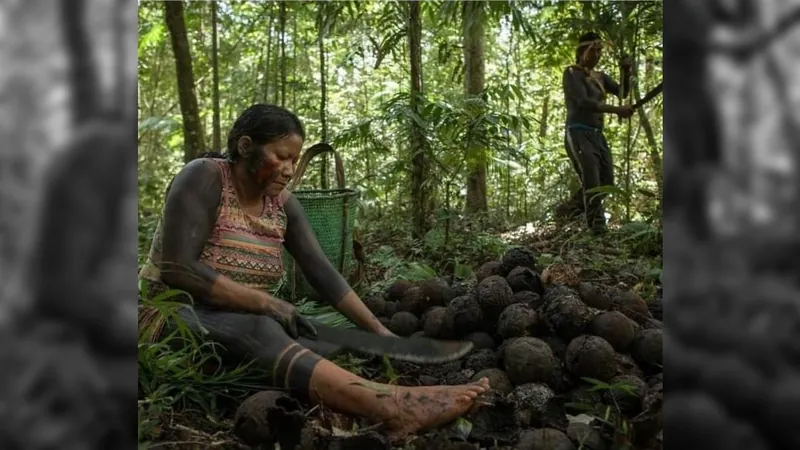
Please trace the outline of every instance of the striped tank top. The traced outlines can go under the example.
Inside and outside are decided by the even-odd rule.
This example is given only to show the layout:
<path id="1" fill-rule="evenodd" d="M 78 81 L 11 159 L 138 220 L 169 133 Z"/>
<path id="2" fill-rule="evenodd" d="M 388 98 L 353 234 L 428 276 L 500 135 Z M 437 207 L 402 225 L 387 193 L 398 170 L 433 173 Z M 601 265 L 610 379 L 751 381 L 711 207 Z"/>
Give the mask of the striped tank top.
<path id="1" fill-rule="evenodd" d="M 222 174 L 222 190 L 214 227 L 202 250 L 199 260 L 219 273 L 247 287 L 264 291 L 270 291 L 284 274 L 282 247 L 287 221 L 283 206 L 284 195 L 268 200 L 266 206 L 260 216 L 254 216 L 244 211 L 240 204 L 234 188 L 231 172 L 231 165 L 227 160 L 209 158 L 217 164 Z M 157 225 L 148 258 L 139 275 L 139 279 L 148 280 L 148 297 L 152 298 L 162 292 L 169 289 L 161 280 L 161 270 L 180 270 L 162 261 L 162 218 Z"/>

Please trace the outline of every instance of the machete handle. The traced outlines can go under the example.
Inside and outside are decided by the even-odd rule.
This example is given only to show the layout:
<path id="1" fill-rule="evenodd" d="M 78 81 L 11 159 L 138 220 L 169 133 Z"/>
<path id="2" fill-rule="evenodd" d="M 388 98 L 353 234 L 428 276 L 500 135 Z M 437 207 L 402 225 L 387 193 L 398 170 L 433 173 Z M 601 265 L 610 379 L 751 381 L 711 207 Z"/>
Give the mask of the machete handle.
<path id="1" fill-rule="evenodd" d="M 305 316 L 298 314 L 296 320 L 298 327 L 298 335 L 309 339 L 316 340 L 318 334 L 315 326 L 312 320 Z"/>

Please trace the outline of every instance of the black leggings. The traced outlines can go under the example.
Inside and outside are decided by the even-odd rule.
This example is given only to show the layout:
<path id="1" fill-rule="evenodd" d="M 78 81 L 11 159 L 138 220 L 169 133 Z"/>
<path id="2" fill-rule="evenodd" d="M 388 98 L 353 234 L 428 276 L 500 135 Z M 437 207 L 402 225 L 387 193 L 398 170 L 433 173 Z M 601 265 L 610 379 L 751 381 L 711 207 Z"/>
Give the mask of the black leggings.
<path id="1" fill-rule="evenodd" d="M 248 359 L 255 359 L 256 363 L 266 369 L 269 375 L 269 384 L 277 388 L 284 389 L 308 401 L 309 385 L 314 366 L 323 358 L 320 354 L 331 356 L 339 352 L 339 348 L 320 342 L 301 338 L 296 341 L 289 337 L 280 324 L 271 318 L 252 314 L 221 311 L 187 306 L 179 310 L 178 315 L 181 321 L 197 336 L 204 340 L 221 344 L 226 348 L 219 353 L 225 365 L 236 365 Z M 177 329 L 174 322 L 168 320 L 159 335 L 163 339 Z M 203 327 L 209 333 L 204 335 Z"/>

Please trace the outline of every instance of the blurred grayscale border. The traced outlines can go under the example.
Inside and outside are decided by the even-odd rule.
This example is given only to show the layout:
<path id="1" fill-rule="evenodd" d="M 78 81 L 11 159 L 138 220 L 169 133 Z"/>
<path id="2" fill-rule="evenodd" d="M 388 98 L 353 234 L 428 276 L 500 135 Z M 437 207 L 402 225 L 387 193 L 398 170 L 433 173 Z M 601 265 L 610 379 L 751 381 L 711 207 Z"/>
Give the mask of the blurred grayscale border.
<path id="1" fill-rule="evenodd" d="M 119 449 L 136 447 L 136 187 L 136 56 L 137 2 L 129 0 L 0 1 L 0 133 L 2 144 L 0 211 L 0 339 L 2 346 L 0 353 L 0 449 Z"/>
<path id="2" fill-rule="evenodd" d="M 680 0 L 664 2 L 665 87 L 664 92 L 665 180 L 664 211 L 665 422 L 664 441 L 666 449 L 800 449 L 800 195 L 797 173 L 800 162 L 800 81 L 800 1 L 712 1 Z"/>
<path id="3" fill-rule="evenodd" d="M 0 449 L 119 449 L 136 447 L 135 275 L 136 261 L 135 159 L 136 143 L 136 2 L 129 0 L 8 0 L 0 4 L 0 103 L 2 143 L 0 222 L 1 328 Z M 799 1 L 728 1 L 677 0 L 665 2 L 665 325 L 665 448 L 670 449 L 800 449 L 800 237 L 800 186 L 795 175 L 799 165 L 800 119 L 798 71 L 800 50 Z"/>

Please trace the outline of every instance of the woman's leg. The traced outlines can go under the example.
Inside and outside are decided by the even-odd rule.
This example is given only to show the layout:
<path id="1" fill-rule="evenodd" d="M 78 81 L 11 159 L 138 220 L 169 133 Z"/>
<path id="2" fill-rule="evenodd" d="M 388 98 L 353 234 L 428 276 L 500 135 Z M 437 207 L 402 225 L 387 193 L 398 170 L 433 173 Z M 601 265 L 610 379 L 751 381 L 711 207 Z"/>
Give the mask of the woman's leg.
<path id="1" fill-rule="evenodd" d="M 196 308 L 193 313 L 188 307 L 180 313 L 181 319 L 196 333 L 201 332 L 200 325 L 208 331 L 205 339 L 222 343 L 229 352 L 245 357 L 253 357 L 271 373 L 271 385 L 288 390 L 300 397 L 344 413 L 370 418 L 386 424 L 394 437 L 400 437 L 424 428 L 431 428 L 448 422 L 467 412 L 474 403 L 477 396 L 489 389 L 488 380 L 484 378 L 478 382 L 459 386 L 407 387 L 394 386 L 368 381 L 343 369 L 292 340 L 278 323 L 269 317 Z"/>
<path id="2" fill-rule="evenodd" d="M 370 418 L 386 424 L 393 438 L 400 438 L 420 430 L 432 428 L 449 422 L 466 413 L 474 404 L 477 397 L 489 389 L 488 379 L 484 378 L 474 383 L 454 386 L 407 387 L 389 385 L 369 381 L 347 371 L 327 360 L 322 359 L 315 367 L 311 375 L 309 394 L 313 402 L 320 403 L 338 411 Z"/>

